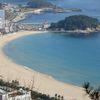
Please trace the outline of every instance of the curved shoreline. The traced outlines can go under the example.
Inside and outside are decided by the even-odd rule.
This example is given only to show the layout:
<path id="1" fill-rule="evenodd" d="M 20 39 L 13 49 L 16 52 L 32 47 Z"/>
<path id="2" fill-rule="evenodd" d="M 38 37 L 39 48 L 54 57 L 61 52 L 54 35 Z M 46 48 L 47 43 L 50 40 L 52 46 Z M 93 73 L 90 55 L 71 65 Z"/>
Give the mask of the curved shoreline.
<path id="1" fill-rule="evenodd" d="M 38 34 L 42 32 L 30 31 L 23 31 L 21 32 L 17 32 L 16 34 L 12 34 L 1 37 L 0 38 L 0 62 L 1 60 L 0 65 L 0 78 L 2 78 L 8 81 L 13 80 L 19 80 L 20 84 L 25 86 L 29 86 L 31 88 L 34 81 L 34 90 L 47 94 L 51 95 L 52 96 L 56 95 L 54 94 L 56 93 L 64 96 L 65 100 L 73 100 L 71 99 L 80 100 L 90 100 L 85 94 L 85 93 L 82 88 L 72 85 L 63 83 L 63 82 L 58 81 L 54 79 L 50 76 L 48 76 L 44 74 L 40 73 L 30 69 L 31 68 L 28 68 L 24 66 L 13 63 L 9 58 L 9 57 L 6 56 L 2 50 L 3 47 L 9 42 L 20 37 L 29 35 L 34 34 Z"/>

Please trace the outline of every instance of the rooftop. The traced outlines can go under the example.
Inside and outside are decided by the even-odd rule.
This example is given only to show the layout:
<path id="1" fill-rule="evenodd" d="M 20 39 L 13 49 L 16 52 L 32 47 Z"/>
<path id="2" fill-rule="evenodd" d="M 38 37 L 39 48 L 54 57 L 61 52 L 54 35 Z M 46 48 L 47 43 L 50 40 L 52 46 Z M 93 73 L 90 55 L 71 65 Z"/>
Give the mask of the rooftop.
<path id="1" fill-rule="evenodd" d="M 0 95 L 8 94 L 8 97 L 14 97 L 26 94 L 29 94 L 29 91 L 24 90 L 21 88 L 18 90 L 13 89 L 8 87 L 2 86 L 0 86 Z"/>

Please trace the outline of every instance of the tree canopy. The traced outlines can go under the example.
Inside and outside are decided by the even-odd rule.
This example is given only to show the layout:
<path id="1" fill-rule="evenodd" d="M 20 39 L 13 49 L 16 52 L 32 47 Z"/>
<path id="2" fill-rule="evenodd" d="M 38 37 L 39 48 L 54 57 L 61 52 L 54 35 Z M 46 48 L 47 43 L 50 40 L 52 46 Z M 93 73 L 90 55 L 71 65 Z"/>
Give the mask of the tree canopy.
<path id="1" fill-rule="evenodd" d="M 61 29 L 68 30 L 76 30 L 77 29 L 82 30 L 86 30 L 88 28 L 95 28 L 100 24 L 97 18 L 93 18 L 85 15 L 75 15 L 67 17 L 63 20 L 59 21 L 56 23 L 51 23 L 51 27 L 50 25 L 49 29 L 56 30 L 56 29 L 61 30 Z"/>

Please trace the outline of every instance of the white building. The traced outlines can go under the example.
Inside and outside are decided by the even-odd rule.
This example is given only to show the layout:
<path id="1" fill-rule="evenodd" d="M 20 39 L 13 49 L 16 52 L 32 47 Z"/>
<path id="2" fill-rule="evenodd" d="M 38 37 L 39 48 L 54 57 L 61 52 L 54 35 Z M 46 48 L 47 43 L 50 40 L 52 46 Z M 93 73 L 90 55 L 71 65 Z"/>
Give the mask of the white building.
<path id="1" fill-rule="evenodd" d="M 18 90 L 12 90 L 9 92 L 6 91 L 2 89 L 0 89 L 0 100 L 32 100 L 31 97 L 31 92 L 30 91 L 26 91 L 22 89 Z"/>
<path id="2" fill-rule="evenodd" d="M 0 29 L 6 28 L 5 27 L 5 11 L 4 10 L 0 10 Z"/>

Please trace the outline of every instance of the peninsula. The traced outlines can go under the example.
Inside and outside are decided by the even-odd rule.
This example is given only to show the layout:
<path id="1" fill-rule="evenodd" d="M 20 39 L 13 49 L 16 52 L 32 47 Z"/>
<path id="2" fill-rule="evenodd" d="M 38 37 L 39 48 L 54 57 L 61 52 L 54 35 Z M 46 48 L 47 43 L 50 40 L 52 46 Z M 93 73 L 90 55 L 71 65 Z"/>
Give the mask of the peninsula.
<path id="1" fill-rule="evenodd" d="M 73 34 L 75 34 L 86 33 L 86 34 L 98 31 L 100 31 L 100 24 L 98 19 L 97 18 L 93 18 L 85 15 L 74 15 L 72 16 L 67 17 L 63 20 L 61 20 L 56 23 L 51 23 L 50 27 L 48 29 L 52 31 L 67 32 L 65 33 L 69 32 Z"/>
<path id="2" fill-rule="evenodd" d="M 20 4 L 18 5 L 7 3 L 0 3 L 0 10 L 3 10 L 4 12 L 5 18 L 3 18 L 7 21 L 3 21 L 3 24 L 6 26 L 2 29 L 1 33 L 4 34 L 5 34 L 18 31 L 21 30 L 19 26 L 22 26 L 21 24 L 19 25 L 19 22 L 26 19 L 30 14 L 40 14 L 38 15 L 45 13 L 63 13 L 76 12 L 80 12 L 81 10 L 82 9 L 74 8 L 66 8 L 66 9 L 53 4 L 47 1 L 43 0 L 32 0 L 28 2 L 24 5 Z M 31 27 L 30 25 L 29 27 Z M 35 30 L 37 30 L 36 28 Z"/>

